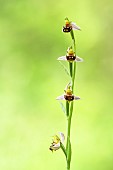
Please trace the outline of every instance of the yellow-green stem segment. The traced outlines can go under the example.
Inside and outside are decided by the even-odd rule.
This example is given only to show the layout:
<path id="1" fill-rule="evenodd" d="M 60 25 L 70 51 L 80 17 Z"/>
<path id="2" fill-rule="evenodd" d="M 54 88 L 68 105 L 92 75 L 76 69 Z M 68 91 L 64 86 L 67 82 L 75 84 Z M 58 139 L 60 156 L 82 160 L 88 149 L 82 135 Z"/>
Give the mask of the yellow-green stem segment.
<path id="1" fill-rule="evenodd" d="M 67 116 L 68 114 L 67 121 L 67 141 L 66 146 L 67 160 L 67 170 L 70 170 L 71 156 L 72 155 L 71 148 L 70 136 L 71 128 L 71 122 L 73 110 L 73 101 L 70 102 L 70 106 L 68 108 Z M 72 80 L 72 93 L 74 90 L 75 74 L 76 72 L 76 62 L 71 62 L 73 63 L 69 63 L 70 75 L 70 76 Z M 73 30 L 69 33 L 71 33 L 71 37 L 73 41 L 75 55 L 76 55 L 76 51 L 75 40 Z"/>

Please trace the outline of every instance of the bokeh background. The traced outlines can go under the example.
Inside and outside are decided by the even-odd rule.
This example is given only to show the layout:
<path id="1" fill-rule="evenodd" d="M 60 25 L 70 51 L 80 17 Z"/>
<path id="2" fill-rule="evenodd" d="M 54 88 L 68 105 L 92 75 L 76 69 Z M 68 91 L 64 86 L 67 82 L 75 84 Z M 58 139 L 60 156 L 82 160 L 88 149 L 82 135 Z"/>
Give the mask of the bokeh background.
<path id="1" fill-rule="evenodd" d="M 54 99 L 62 93 L 68 81 L 68 77 L 62 67 L 57 60 L 58 57 L 65 54 L 68 47 L 72 44 L 71 39 L 69 34 L 65 34 L 61 31 L 64 24 L 64 18 L 68 16 L 70 20 L 74 21 L 81 27 L 82 31 L 76 31 L 77 55 L 84 59 L 84 63 L 77 63 L 76 82 L 76 86 L 75 93 L 83 98 L 79 101 L 75 102 L 72 124 L 72 130 L 71 134 L 73 151 L 71 169 L 74 170 L 113 170 L 113 0 L 96 1 L 98 0 L 71 1 L 59 0 L 55 1 L 49 0 L 42 1 L 34 0 L 0 0 L 0 170 L 43 170 L 47 169 L 51 170 L 66 169 L 65 159 L 61 150 L 57 151 L 53 154 L 49 151 L 49 147 L 52 141 L 52 136 L 60 131 L 66 133 L 66 118 L 60 107 L 59 103 Z"/>

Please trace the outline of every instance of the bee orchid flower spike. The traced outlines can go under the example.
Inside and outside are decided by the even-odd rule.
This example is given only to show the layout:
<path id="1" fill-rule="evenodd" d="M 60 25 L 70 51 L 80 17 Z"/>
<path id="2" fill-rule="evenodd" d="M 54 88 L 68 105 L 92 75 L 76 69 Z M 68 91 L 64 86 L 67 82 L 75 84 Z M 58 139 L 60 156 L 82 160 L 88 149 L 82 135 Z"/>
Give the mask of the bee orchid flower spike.
<path id="1" fill-rule="evenodd" d="M 77 62 L 82 62 L 83 60 L 83 59 L 77 56 L 76 47 L 76 43 L 74 33 L 73 29 L 74 30 L 81 30 L 79 26 L 75 25 L 77 24 L 72 22 L 67 18 L 65 18 L 65 24 L 63 27 L 63 32 L 66 33 L 70 33 L 72 42 L 72 46 L 68 48 L 65 56 L 62 56 L 58 58 L 58 60 L 66 61 L 68 64 L 68 68 L 63 65 L 61 61 L 60 62 L 68 76 L 69 80 L 69 82 L 66 87 L 63 94 L 62 95 L 57 97 L 56 99 L 59 100 L 63 100 L 63 102 L 61 101 L 59 101 L 60 104 L 63 112 L 65 113 L 67 124 L 67 130 L 66 141 L 66 145 L 65 147 L 63 143 L 65 138 L 63 133 L 60 132 L 60 134 L 58 137 L 57 135 L 53 136 L 53 139 L 50 147 L 48 148 L 53 152 L 61 148 L 66 158 L 67 170 L 70 170 L 71 158 L 72 154 L 71 139 L 71 123 L 74 107 L 75 101 L 81 98 L 79 97 L 74 95 L 75 84 L 76 84 L 75 80 L 76 68 Z M 64 104 L 65 102 L 65 106 Z"/>

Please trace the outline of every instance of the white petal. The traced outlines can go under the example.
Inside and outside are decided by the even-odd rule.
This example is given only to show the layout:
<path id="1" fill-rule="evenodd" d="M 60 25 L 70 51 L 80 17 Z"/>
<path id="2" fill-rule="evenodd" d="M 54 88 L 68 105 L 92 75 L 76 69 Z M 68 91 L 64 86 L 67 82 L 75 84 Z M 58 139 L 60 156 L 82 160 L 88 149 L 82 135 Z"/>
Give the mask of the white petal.
<path id="1" fill-rule="evenodd" d="M 76 57 L 75 62 L 83 62 L 83 59 L 77 56 Z"/>
<path id="2" fill-rule="evenodd" d="M 59 96 L 55 99 L 60 100 L 65 100 L 64 95 L 60 95 L 62 96 Z"/>
<path id="3" fill-rule="evenodd" d="M 58 60 L 67 60 L 66 57 L 67 56 L 62 56 L 57 59 Z"/>
<path id="4" fill-rule="evenodd" d="M 71 22 L 71 25 L 73 29 L 77 30 L 81 30 L 79 26 L 76 25 L 76 23 Z"/>
<path id="5" fill-rule="evenodd" d="M 52 147 L 58 149 L 60 146 L 60 142 L 56 144 Z"/>
<path id="6" fill-rule="evenodd" d="M 77 96 L 74 96 L 74 100 L 77 100 L 81 98 Z"/>
<path id="7" fill-rule="evenodd" d="M 62 143 L 64 142 L 65 138 L 64 134 L 61 132 L 59 132 L 60 136 L 60 139 Z"/>

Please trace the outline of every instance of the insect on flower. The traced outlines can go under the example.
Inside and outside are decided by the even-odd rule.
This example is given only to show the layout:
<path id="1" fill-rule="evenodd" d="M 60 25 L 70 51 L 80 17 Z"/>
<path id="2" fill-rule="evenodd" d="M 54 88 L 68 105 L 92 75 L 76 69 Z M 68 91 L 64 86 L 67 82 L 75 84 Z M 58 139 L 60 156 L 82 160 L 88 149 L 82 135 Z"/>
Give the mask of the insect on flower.
<path id="1" fill-rule="evenodd" d="M 63 143 L 65 139 L 65 137 L 63 133 L 62 132 L 58 133 L 60 134 L 60 139 L 57 135 L 53 136 L 53 142 L 51 144 L 50 148 L 49 148 L 52 152 L 58 150 L 60 147 L 61 143 Z"/>
<path id="2" fill-rule="evenodd" d="M 64 100 L 71 101 L 80 99 L 81 98 L 72 94 L 71 86 L 68 86 L 66 90 L 63 91 L 66 93 L 56 98 L 58 100 Z"/>
<path id="3" fill-rule="evenodd" d="M 67 33 L 71 31 L 72 30 L 81 30 L 79 26 L 76 25 L 76 23 L 74 23 L 68 20 L 68 18 L 65 18 L 65 26 L 63 26 L 63 32 Z"/>
<path id="4" fill-rule="evenodd" d="M 82 62 L 83 60 L 83 59 L 77 56 L 76 55 L 72 48 L 73 47 L 69 47 L 67 51 L 67 52 L 66 56 L 62 56 L 58 58 L 58 60 L 62 60 L 71 62 L 75 61 L 73 62 Z"/>

